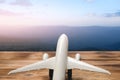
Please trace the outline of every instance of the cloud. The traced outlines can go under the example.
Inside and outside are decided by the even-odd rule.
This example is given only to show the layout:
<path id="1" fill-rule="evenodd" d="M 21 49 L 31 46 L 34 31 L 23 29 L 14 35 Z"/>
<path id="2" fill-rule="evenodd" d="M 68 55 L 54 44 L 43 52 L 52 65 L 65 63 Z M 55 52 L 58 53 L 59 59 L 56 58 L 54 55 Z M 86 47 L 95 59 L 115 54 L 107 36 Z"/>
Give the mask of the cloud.
<path id="1" fill-rule="evenodd" d="M 0 3 L 4 3 L 6 1 L 4 0 L 0 0 Z"/>
<path id="2" fill-rule="evenodd" d="M 88 2 L 93 2 L 95 0 L 84 0 Z"/>
<path id="3" fill-rule="evenodd" d="M 114 13 L 107 13 L 103 15 L 106 17 L 120 17 L 120 10 Z"/>
<path id="4" fill-rule="evenodd" d="M 95 13 L 88 13 L 84 16 L 92 16 L 90 17 L 99 16 Z"/>
<path id="5" fill-rule="evenodd" d="M 14 16 L 21 15 L 23 14 L 13 12 L 8 10 L 0 9 L 0 15 L 5 16 Z"/>
<path id="6" fill-rule="evenodd" d="M 15 2 L 12 2 L 11 5 L 15 5 L 24 6 L 32 6 L 32 2 L 31 4 L 30 0 L 15 0 Z"/>

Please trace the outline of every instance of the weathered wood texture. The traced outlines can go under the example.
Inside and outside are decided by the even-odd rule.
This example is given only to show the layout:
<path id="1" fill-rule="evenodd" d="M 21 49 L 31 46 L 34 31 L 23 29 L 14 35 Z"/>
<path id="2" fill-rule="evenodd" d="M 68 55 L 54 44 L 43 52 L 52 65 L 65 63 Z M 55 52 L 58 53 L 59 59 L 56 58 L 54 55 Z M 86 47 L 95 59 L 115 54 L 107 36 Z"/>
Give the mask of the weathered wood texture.
<path id="1" fill-rule="evenodd" d="M 87 62 L 87 63 L 95 65 L 108 70 L 113 74 L 110 75 L 94 72 L 79 70 L 75 69 L 73 70 L 73 74 L 72 76 L 73 80 L 120 80 L 120 52 L 118 51 L 74 51 L 72 52 L 73 51 L 69 52 L 69 56 L 74 57 L 75 55 L 75 53 L 80 53 L 82 59 L 80 60 Z M 0 52 L 0 80 L 49 80 L 48 74 L 48 70 L 46 69 L 45 69 L 34 71 L 25 72 L 19 73 L 8 75 L 7 74 L 9 71 L 26 65 L 29 64 L 42 60 L 42 57 L 44 52 Z M 55 55 L 54 53 L 56 52 L 50 52 L 48 51 L 50 57 L 54 56 Z"/>

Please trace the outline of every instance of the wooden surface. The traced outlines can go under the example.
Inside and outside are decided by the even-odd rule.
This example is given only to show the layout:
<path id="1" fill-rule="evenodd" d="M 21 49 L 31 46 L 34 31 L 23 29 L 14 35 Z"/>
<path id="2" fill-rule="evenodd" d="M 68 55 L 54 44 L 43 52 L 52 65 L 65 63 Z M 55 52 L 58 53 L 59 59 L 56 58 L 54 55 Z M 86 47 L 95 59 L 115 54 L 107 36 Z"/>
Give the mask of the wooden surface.
<path id="1" fill-rule="evenodd" d="M 81 55 L 81 60 L 86 62 L 90 64 L 92 64 L 105 69 L 109 70 L 112 74 L 110 75 L 94 72 L 79 70 L 75 69 L 73 70 L 73 74 L 72 76 L 73 80 L 120 80 L 120 52 L 116 51 L 99 51 L 76 51 L 72 52 L 69 52 L 69 56 L 73 57 L 76 55 L 74 54 L 79 52 Z M 25 72 L 13 74 L 11 75 L 7 75 L 7 73 L 11 70 L 24 66 L 28 64 L 29 64 L 42 60 L 42 57 L 44 52 L 0 52 L 0 80 L 49 80 L 48 74 L 48 70 L 46 69 L 45 69 L 34 71 Z M 46 52 L 50 54 L 48 55 L 51 57 L 55 55 L 54 52 Z"/>

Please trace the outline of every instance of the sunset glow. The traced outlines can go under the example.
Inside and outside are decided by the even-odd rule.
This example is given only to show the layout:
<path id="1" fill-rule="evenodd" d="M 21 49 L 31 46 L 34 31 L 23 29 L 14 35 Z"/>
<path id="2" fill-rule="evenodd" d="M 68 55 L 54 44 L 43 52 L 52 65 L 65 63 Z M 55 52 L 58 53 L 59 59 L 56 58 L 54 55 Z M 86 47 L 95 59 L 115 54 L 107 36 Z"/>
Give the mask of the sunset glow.
<path id="1" fill-rule="evenodd" d="M 7 27 L 15 28 L 14 27 L 36 26 L 40 26 L 47 25 L 47 26 L 51 25 L 55 25 L 74 26 L 90 26 L 94 25 L 111 26 L 119 26 L 120 24 L 120 8 L 119 10 L 120 4 L 119 6 L 120 1 L 118 0 L 66 0 L 68 1 L 62 0 L 57 1 L 55 0 L 0 0 L 0 28 L 8 26 Z"/>

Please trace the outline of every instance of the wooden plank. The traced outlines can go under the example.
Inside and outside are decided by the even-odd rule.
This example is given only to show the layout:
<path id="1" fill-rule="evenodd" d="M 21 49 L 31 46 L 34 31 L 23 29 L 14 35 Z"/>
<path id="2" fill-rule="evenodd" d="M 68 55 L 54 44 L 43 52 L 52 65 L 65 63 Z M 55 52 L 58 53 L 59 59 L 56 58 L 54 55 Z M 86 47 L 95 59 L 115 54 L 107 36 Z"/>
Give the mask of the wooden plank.
<path id="1" fill-rule="evenodd" d="M 91 64 L 95 65 L 99 67 L 106 68 L 104 69 L 111 70 L 109 71 L 113 74 L 109 75 L 95 72 L 86 71 L 75 69 L 73 71 L 73 80 L 119 80 L 120 78 L 120 52 L 118 51 L 70 51 L 69 54 L 69 56 L 74 57 L 75 55 L 75 53 L 80 53 L 81 57 L 81 60 Z M 34 80 L 49 80 L 48 74 L 48 70 L 46 69 L 45 69 L 34 71 L 25 72 L 9 75 L 6 74 L 11 70 L 15 69 L 19 67 L 25 66 L 25 65 L 29 64 L 42 60 L 42 57 L 45 52 L 16 52 L 8 51 L 10 52 L 5 51 L 4 52 L 0 52 L 0 80 Z M 46 51 L 49 55 L 51 57 L 55 55 L 55 52 L 51 51 Z"/>

